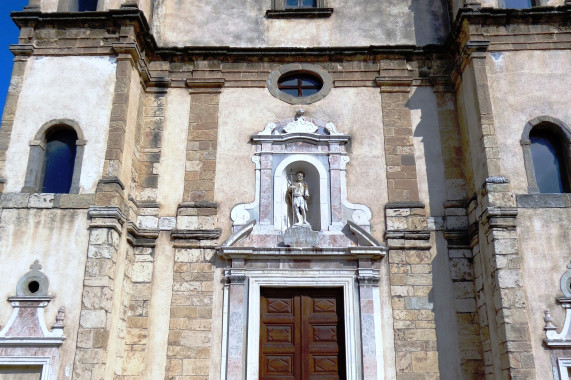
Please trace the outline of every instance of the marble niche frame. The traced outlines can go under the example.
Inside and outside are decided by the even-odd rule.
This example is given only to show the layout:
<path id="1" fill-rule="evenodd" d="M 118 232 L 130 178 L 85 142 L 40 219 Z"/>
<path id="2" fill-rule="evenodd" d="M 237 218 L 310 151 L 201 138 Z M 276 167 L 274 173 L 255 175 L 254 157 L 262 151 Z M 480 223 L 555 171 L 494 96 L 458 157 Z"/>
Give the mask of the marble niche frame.
<path id="1" fill-rule="evenodd" d="M 287 227 L 283 225 L 284 201 L 280 199 L 284 181 L 283 172 L 289 165 L 295 164 L 310 165 L 319 173 L 320 225 L 319 233 L 339 233 L 348 219 L 370 232 L 371 211 L 367 206 L 347 201 L 346 174 L 346 166 L 350 160 L 345 148 L 351 137 L 338 131 L 333 123 L 305 117 L 300 109 L 294 118 L 268 123 L 263 131 L 251 136 L 251 140 L 256 146 L 256 154 L 251 158 L 255 165 L 255 195 L 253 203 L 235 205 L 231 211 L 231 218 L 233 223 L 232 232 L 235 233 L 252 221 L 256 220 L 255 234 L 281 235 Z M 316 191 L 310 187 L 310 193 Z"/>

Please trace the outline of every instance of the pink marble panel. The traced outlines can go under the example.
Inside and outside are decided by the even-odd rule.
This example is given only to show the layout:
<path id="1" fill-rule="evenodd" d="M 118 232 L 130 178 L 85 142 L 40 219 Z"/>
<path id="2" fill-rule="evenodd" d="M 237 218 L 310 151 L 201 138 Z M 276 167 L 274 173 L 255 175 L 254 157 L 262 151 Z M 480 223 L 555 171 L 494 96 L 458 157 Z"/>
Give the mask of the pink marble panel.
<path id="1" fill-rule="evenodd" d="M 271 169 L 262 169 L 260 177 L 261 184 L 260 189 L 260 208 L 259 212 L 260 216 L 260 224 L 271 224 L 272 200 L 272 195 L 271 186 L 272 176 Z"/>
<path id="2" fill-rule="evenodd" d="M 359 286 L 360 304 L 361 316 L 360 314 L 361 324 L 361 335 L 363 362 L 363 379 L 377 379 L 377 369 L 375 323 L 374 312 L 373 291 L 372 286 L 364 286 Z"/>
<path id="3" fill-rule="evenodd" d="M 227 371 L 227 379 L 241 379 L 244 367 L 244 354 L 243 350 L 244 328 L 244 288 L 243 284 L 231 284 L 230 287 L 229 297 L 230 305 L 228 327 L 228 348 Z"/>
<path id="4" fill-rule="evenodd" d="M 8 337 L 43 337 L 37 314 L 38 309 L 34 308 L 19 308 L 17 316 L 13 324 L 7 332 L 6 335 Z"/>

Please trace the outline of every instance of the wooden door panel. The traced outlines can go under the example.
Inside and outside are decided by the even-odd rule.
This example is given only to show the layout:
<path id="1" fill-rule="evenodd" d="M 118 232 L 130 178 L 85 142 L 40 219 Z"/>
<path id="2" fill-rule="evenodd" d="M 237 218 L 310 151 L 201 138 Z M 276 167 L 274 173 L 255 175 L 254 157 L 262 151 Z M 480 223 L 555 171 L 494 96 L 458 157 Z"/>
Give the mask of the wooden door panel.
<path id="1" fill-rule="evenodd" d="M 266 329 L 267 341 L 269 343 L 285 343 L 285 342 L 293 344 L 293 335 L 294 325 L 266 325 Z"/>
<path id="2" fill-rule="evenodd" d="M 289 288 L 285 289 L 262 289 L 260 336 L 260 380 L 291 380 L 339 380 L 345 378 L 343 307 L 342 289 L 324 289 Z"/>

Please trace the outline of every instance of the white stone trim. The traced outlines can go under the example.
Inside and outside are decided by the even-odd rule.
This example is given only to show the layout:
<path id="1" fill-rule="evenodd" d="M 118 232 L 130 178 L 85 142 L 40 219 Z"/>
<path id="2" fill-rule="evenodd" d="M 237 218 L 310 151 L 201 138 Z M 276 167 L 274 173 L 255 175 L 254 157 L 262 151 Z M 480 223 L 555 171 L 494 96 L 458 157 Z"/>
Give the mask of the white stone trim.
<path id="1" fill-rule="evenodd" d="M 343 287 L 344 305 L 345 338 L 346 358 L 346 368 L 347 380 L 357 380 L 362 378 L 361 339 L 359 316 L 359 303 L 358 288 L 355 282 L 354 271 L 331 271 L 327 273 L 320 271 L 283 271 L 266 272 L 248 271 L 248 280 L 247 335 L 246 380 L 257 380 L 259 369 L 260 309 L 260 287 L 314 287 L 318 288 L 337 287 Z M 380 318 L 380 314 L 375 316 Z"/>
<path id="2" fill-rule="evenodd" d="M 571 366 L 571 358 L 559 358 L 557 361 L 559 371 L 560 379 L 561 380 L 570 380 L 569 376 L 569 372 L 568 368 L 570 368 Z"/>
<path id="3" fill-rule="evenodd" d="M 0 357 L 0 365 L 11 366 L 23 366 L 27 365 L 40 366 L 42 367 L 41 372 L 40 380 L 49 380 L 50 369 L 51 357 L 44 357 L 22 356 L 12 356 L 10 357 Z"/>
<path id="4" fill-rule="evenodd" d="M 248 204 L 239 204 L 234 207 L 231 211 L 231 217 L 234 226 L 239 226 L 244 225 L 249 222 L 253 218 L 249 210 L 259 208 L 260 186 L 260 156 L 252 156 L 252 161 L 255 165 L 255 198 L 253 202 Z"/>
<path id="5" fill-rule="evenodd" d="M 228 334 L 228 324 L 230 304 L 229 295 L 229 286 L 225 285 L 223 289 L 223 297 L 222 326 L 222 340 L 220 372 L 221 374 L 220 379 L 227 379 L 228 348 L 229 337 Z"/>
<path id="6" fill-rule="evenodd" d="M 284 201 L 287 188 L 287 175 L 285 172 L 286 167 L 294 162 L 305 162 L 315 167 L 319 174 L 320 210 L 320 216 L 321 230 L 327 230 L 330 224 L 329 209 L 328 171 L 318 159 L 311 155 L 305 154 L 294 154 L 282 160 L 276 168 L 274 175 L 274 198 L 273 202 L 274 208 L 274 227 L 279 230 L 285 231 L 289 225 L 284 225 L 284 216 L 287 220 L 287 205 Z"/>
<path id="7" fill-rule="evenodd" d="M 341 197 L 342 205 L 350 210 L 354 210 L 351 215 L 351 220 L 358 225 L 362 227 L 367 231 L 370 232 L 370 221 L 372 217 L 372 213 L 368 207 L 364 205 L 351 203 L 347 199 L 346 169 L 346 164 L 349 163 L 350 159 L 348 156 L 341 156 L 341 171 L 340 175 Z"/>
<path id="8" fill-rule="evenodd" d="M 374 310 L 375 322 L 374 335 L 375 333 L 377 368 L 377 379 L 382 380 L 384 376 L 384 371 L 385 367 L 384 363 L 383 346 L 383 338 L 381 322 L 381 311 L 380 290 L 378 286 L 372 287 L 373 297 Z"/>

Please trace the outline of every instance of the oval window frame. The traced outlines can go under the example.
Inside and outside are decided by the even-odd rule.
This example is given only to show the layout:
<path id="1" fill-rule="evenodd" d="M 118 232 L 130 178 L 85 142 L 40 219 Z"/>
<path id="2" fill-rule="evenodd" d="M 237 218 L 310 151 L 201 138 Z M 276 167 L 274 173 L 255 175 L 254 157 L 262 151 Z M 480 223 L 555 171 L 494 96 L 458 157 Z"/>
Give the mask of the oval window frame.
<path id="1" fill-rule="evenodd" d="M 327 96 L 333 86 L 332 77 L 327 71 L 318 65 L 303 63 L 293 63 L 280 66 L 271 72 L 267 82 L 268 89 L 271 94 L 278 99 L 292 105 L 307 105 L 318 101 Z M 296 73 L 312 75 L 320 79 L 323 85 L 321 89 L 315 94 L 303 97 L 298 97 L 287 94 L 278 88 L 278 82 L 281 77 L 288 75 L 295 75 Z"/>

